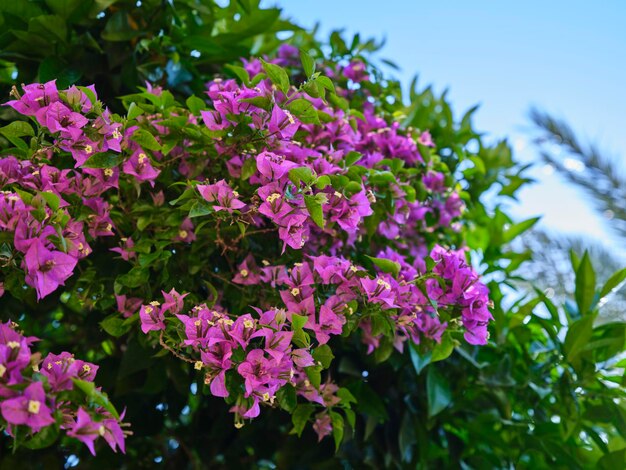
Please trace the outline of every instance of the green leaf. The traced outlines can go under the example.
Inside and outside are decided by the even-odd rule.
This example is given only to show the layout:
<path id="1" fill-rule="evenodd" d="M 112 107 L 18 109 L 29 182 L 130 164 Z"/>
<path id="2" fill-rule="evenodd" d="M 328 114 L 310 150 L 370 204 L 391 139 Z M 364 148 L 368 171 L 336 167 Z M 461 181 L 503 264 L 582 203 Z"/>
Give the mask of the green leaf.
<path id="1" fill-rule="evenodd" d="M 190 111 L 196 116 L 200 114 L 200 111 L 207 109 L 207 105 L 202 99 L 193 95 L 186 99 L 186 104 Z"/>
<path id="2" fill-rule="evenodd" d="M 422 371 L 427 365 L 431 363 L 431 359 L 432 355 L 431 350 L 421 355 L 416 344 L 411 343 L 409 350 L 410 354 L 411 361 L 415 370 L 418 375 L 420 375 Z"/>
<path id="3" fill-rule="evenodd" d="M 320 124 L 319 117 L 317 111 L 311 102 L 304 98 L 300 98 L 295 100 L 288 104 L 288 108 L 291 113 L 295 116 L 302 122 L 308 124 Z"/>
<path id="4" fill-rule="evenodd" d="M 595 294 L 595 286 L 596 282 L 594 270 L 587 252 L 585 252 L 576 271 L 575 294 L 575 298 L 581 315 L 588 313 L 592 306 Z"/>
<path id="5" fill-rule="evenodd" d="M 96 389 L 95 383 L 72 378 L 75 386 L 84 393 L 91 402 L 104 408 L 116 418 L 119 419 L 119 415 L 114 406 L 110 402 L 106 394 Z"/>
<path id="6" fill-rule="evenodd" d="M 431 362 L 432 363 L 443 360 L 447 358 L 451 355 L 454 350 L 454 341 L 449 334 L 444 334 L 441 339 L 440 343 L 436 344 L 432 351 Z"/>
<path id="7" fill-rule="evenodd" d="M 207 215 L 213 212 L 213 208 L 210 204 L 203 200 L 199 200 L 194 203 L 189 212 L 189 217 L 192 218 Z"/>
<path id="8" fill-rule="evenodd" d="M 132 102 L 129 106 L 127 113 L 127 119 L 131 120 L 135 119 L 140 115 L 144 113 L 144 111 L 134 102 Z"/>
<path id="9" fill-rule="evenodd" d="M 51 446 L 55 442 L 59 435 L 59 426 L 55 423 L 44 428 L 35 434 L 30 439 L 26 440 L 23 444 L 26 448 L 33 450 L 38 449 L 42 449 Z"/>
<path id="10" fill-rule="evenodd" d="M 531 218 L 516 224 L 511 225 L 508 229 L 504 231 L 502 237 L 504 242 L 507 243 L 511 241 L 535 225 L 540 219 L 540 217 L 534 217 L 536 218 Z"/>
<path id="11" fill-rule="evenodd" d="M 604 298 L 612 293 L 622 287 L 626 278 L 626 267 L 614 273 L 607 281 L 602 288 L 600 295 L 600 299 Z"/>
<path id="12" fill-rule="evenodd" d="M 139 129 L 134 132 L 132 136 L 132 140 L 139 144 L 142 148 L 157 151 L 161 150 L 161 146 L 154 136 L 146 130 L 142 129 Z"/>
<path id="13" fill-rule="evenodd" d="M 350 151 L 345 157 L 345 165 L 346 167 L 350 167 L 360 160 L 363 156 L 361 153 L 354 151 Z"/>
<path id="14" fill-rule="evenodd" d="M 292 422 L 294 427 L 292 433 L 296 434 L 300 437 L 304 428 L 311 416 L 315 410 L 314 406 L 310 404 L 299 404 L 296 408 L 292 416 Z"/>
<path id="15" fill-rule="evenodd" d="M 428 416 L 433 417 L 445 409 L 452 401 L 452 397 L 449 384 L 445 377 L 441 375 L 435 367 L 431 365 L 427 372 L 426 382 L 428 406 Z"/>
<path id="16" fill-rule="evenodd" d="M 593 330 L 594 315 L 586 315 L 571 324 L 568 330 L 564 343 L 564 351 L 569 361 L 573 361 L 583 350 L 591 338 Z"/>
<path id="17" fill-rule="evenodd" d="M 315 182 L 315 186 L 319 189 L 323 189 L 330 185 L 331 185 L 331 180 L 329 176 L 327 175 L 320 175 Z"/>
<path id="18" fill-rule="evenodd" d="M 45 200 L 47 205 L 54 211 L 57 211 L 59 207 L 60 203 L 60 197 L 55 194 L 49 191 L 43 191 L 39 193 L 44 200 Z"/>
<path id="19" fill-rule="evenodd" d="M 342 416 L 338 413 L 333 411 L 329 411 L 329 415 L 331 419 L 332 427 L 332 432 L 335 444 L 335 450 L 337 451 L 343 439 L 344 433 L 344 420 Z"/>
<path id="20" fill-rule="evenodd" d="M 321 382 L 321 370 L 322 370 L 321 366 L 309 366 L 304 369 L 307 376 L 311 384 L 317 389 L 319 389 Z"/>
<path id="21" fill-rule="evenodd" d="M 119 165 L 122 161 L 122 157 L 120 154 L 116 154 L 104 152 L 100 153 L 97 153 L 88 158 L 86 162 L 81 165 L 81 168 L 95 168 L 102 169 L 113 168 Z"/>
<path id="22" fill-rule="evenodd" d="M 292 315 L 291 323 L 292 325 L 292 330 L 296 330 L 300 329 L 301 330 L 307 322 L 308 321 L 308 317 L 303 315 L 293 314 Z"/>
<path id="23" fill-rule="evenodd" d="M 228 64 L 225 67 L 234 73 L 244 85 L 248 85 L 250 82 L 250 77 L 248 71 L 244 68 L 240 66 Z"/>
<path id="24" fill-rule="evenodd" d="M 300 50 L 300 57 L 304 72 L 307 78 L 311 77 L 315 71 L 315 62 L 311 56 L 304 50 Z"/>
<path id="25" fill-rule="evenodd" d="M 319 199 L 315 196 L 309 195 L 305 195 L 304 198 L 305 204 L 312 220 L 321 228 L 325 228 L 325 222 L 323 214 L 322 204 Z"/>
<path id="26" fill-rule="evenodd" d="M 13 137 L 17 137 L 34 136 L 34 131 L 31 125 L 24 121 L 14 121 L 6 126 L 0 128 L 0 133 L 8 138 Z"/>
<path id="27" fill-rule="evenodd" d="M 127 322 L 117 314 L 112 314 L 104 319 L 100 324 L 104 331 L 105 331 L 110 335 L 115 337 L 119 337 L 127 333 L 130 329 L 132 325 L 131 323 Z"/>
<path id="28" fill-rule="evenodd" d="M 310 168 L 306 167 L 297 167 L 299 168 L 294 168 L 290 170 L 288 175 L 290 180 L 297 186 L 299 187 L 301 181 L 308 185 L 314 182 L 315 178 Z"/>
<path id="29" fill-rule="evenodd" d="M 329 91 L 334 94 L 335 92 L 335 88 L 333 83 L 330 78 L 329 78 L 325 76 L 321 75 L 315 79 L 315 83 L 321 86 Z"/>
<path id="30" fill-rule="evenodd" d="M 286 385 L 278 390 L 276 394 L 277 399 L 280 407 L 290 413 L 294 411 L 297 405 L 296 391 L 294 387 L 290 385 Z"/>
<path id="31" fill-rule="evenodd" d="M 241 178 L 244 180 L 248 180 L 251 176 L 255 174 L 257 170 L 257 167 L 255 158 L 248 158 L 244 163 L 242 167 L 241 174 Z"/>
<path id="32" fill-rule="evenodd" d="M 340 397 L 340 405 L 348 407 L 352 403 L 357 403 L 357 399 L 354 396 L 350 391 L 349 389 L 342 387 L 343 388 L 339 388 L 336 394 L 339 399 Z"/>
<path id="33" fill-rule="evenodd" d="M 314 359 L 321 364 L 324 369 L 328 369 L 332 361 L 335 356 L 334 356 L 330 347 L 326 344 L 318 346 L 312 353 Z"/>
<path id="34" fill-rule="evenodd" d="M 395 277 L 397 277 L 400 271 L 401 267 L 399 263 L 385 258 L 379 258 L 373 257 L 366 255 L 381 271 L 391 274 Z"/>
<path id="35" fill-rule="evenodd" d="M 272 82 L 274 84 L 284 93 L 287 94 L 290 86 L 289 79 L 287 72 L 281 67 L 275 64 L 269 63 L 262 59 L 261 60 L 262 64 L 265 71 Z"/>

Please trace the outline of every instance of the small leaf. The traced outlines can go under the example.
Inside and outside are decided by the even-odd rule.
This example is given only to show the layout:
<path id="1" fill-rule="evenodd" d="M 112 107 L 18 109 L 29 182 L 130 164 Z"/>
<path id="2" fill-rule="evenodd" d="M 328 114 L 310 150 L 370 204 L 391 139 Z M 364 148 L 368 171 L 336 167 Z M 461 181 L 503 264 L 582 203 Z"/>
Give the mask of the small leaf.
<path id="1" fill-rule="evenodd" d="M 317 111 L 311 102 L 303 98 L 299 98 L 291 102 L 288 106 L 289 111 L 295 116 L 302 122 L 306 124 L 320 124 L 319 117 Z"/>
<path id="2" fill-rule="evenodd" d="M 410 354 L 411 361 L 415 370 L 418 375 L 420 375 L 422 371 L 431 361 L 431 350 L 424 354 L 420 354 L 417 346 L 412 343 L 409 350 Z"/>
<path id="3" fill-rule="evenodd" d="M 242 167 L 241 174 L 241 178 L 244 180 L 248 180 L 251 176 L 255 174 L 257 170 L 256 160 L 253 158 L 248 158 L 244 163 Z"/>
<path id="4" fill-rule="evenodd" d="M 306 167 L 297 167 L 299 168 L 294 168 L 290 170 L 288 175 L 290 180 L 294 183 L 298 187 L 301 181 L 305 183 L 306 185 L 310 185 L 315 179 L 312 172 L 310 168 Z"/>
<path id="5" fill-rule="evenodd" d="M 452 401 L 452 397 L 449 384 L 445 377 L 441 375 L 437 369 L 432 365 L 428 370 L 426 380 L 428 407 L 428 416 L 433 417 L 445 409 Z"/>
<path id="6" fill-rule="evenodd" d="M 161 150 L 161 146 L 154 136 L 146 130 L 142 129 L 139 129 L 134 132 L 132 136 L 132 140 L 139 144 L 142 148 L 157 151 Z"/>
<path id="7" fill-rule="evenodd" d="M 234 73 L 244 85 L 248 85 L 250 82 L 250 77 L 248 71 L 244 68 L 240 66 L 227 64 L 225 67 Z"/>
<path id="8" fill-rule="evenodd" d="M 29 123 L 22 121 L 15 121 L 1 128 L 0 129 L 0 133 L 6 137 L 15 137 L 34 136 L 34 131 L 32 127 Z"/>
<path id="9" fill-rule="evenodd" d="M 145 112 L 134 102 L 132 102 L 129 106 L 127 114 L 127 118 L 128 120 L 132 120 L 136 119 L 139 115 L 143 114 Z"/>
<path id="10" fill-rule="evenodd" d="M 299 404 L 296 408 L 292 416 L 292 422 L 294 427 L 292 433 L 296 434 L 300 437 L 304 428 L 306 425 L 309 419 L 315 410 L 314 406 L 310 404 Z"/>
<path id="11" fill-rule="evenodd" d="M 309 195 L 305 195 L 304 198 L 305 204 L 311 218 L 320 228 L 324 228 L 325 224 L 323 213 L 322 205 L 320 201 L 317 197 Z"/>
<path id="12" fill-rule="evenodd" d="M 431 363 L 443 360 L 447 358 L 451 355 L 454 350 L 454 341 L 449 334 L 444 334 L 441 339 L 441 342 L 436 345 L 432 350 Z"/>
<path id="13" fill-rule="evenodd" d="M 600 293 L 600 299 L 604 298 L 621 287 L 626 279 L 626 268 L 625 268 L 614 273 L 607 281 L 604 285 Z"/>
<path id="14" fill-rule="evenodd" d="M 272 82 L 274 84 L 284 93 L 287 94 L 290 86 L 289 79 L 287 72 L 281 67 L 275 64 L 269 63 L 261 59 L 262 64 L 265 71 Z"/>
<path id="15" fill-rule="evenodd" d="M 401 267 L 399 263 L 385 258 L 379 258 L 373 257 L 366 255 L 381 271 L 391 274 L 395 277 L 397 277 L 400 271 Z"/>
<path id="16" fill-rule="evenodd" d="M 74 378 L 72 378 L 74 385 L 84 393 L 88 398 L 92 402 L 97 405 L 101 406 L 111 413 L 115 418 L 119 419 L 119 415 L 115 408 L 110 402 L 107 395 L 101 391 L 97 390 L 95 384 L 92 382 L 85 381 Z"/>
<path id="17" fill-rule="evenodd" d="M 129 331 L 132 325 L 124 320 L 123 318 L 120 318 L 118 314 L 112 314 L 100 322 L 100 326 L 110 335 L 115 337 L 119 337 L 123 335 Z"/>
<path id="18" fill-rule="evenodd" d="M 206 103 L 202 99 L 193 95 L 186 99 L 186 104 L 190 111 L 196 116 L 200 115 L 200 111 L 205 110 L 207 107 Z"/>
<path id="19" fill-rule="evenodd" d="M 49 191 L 43 191 L 39 193 L 44 200 L 45 200 L 47 205 L 54 211 L 57 211 L 59 207 L 60 203 L 60 197 L 55 194 Z"/>
<path id="20" fill-rule="evenodd" d="M 519 235 L 528 230 L 536 224 L 540 219 L 540 217 L 536 217 L 534 218 L 528 219 L 519 223 L 511 225 L 507 230 L 503 232 L 503 240 L 506 244 L 511 241 Z"/>
<path id="21" fill-rule="evenodd" d="M 593 303 L 595 292 L 595 284 L 596 282 L 594 270 L 587 252 L 585 252 L 576 271 L 575 296 L 576 301 L 580 314 L 583 315 L 589 312 Z"/>
<path id="22" fill-rule="evenodd" d="M 313 58 L 304 50 L 300 50 L 300 57 L 304 72 L 307 78 L 311 77 L 315 71 L 315 62 Z"/>
<path id="23" fill-rule="evenodd" d="M 191 218 L 207 215 L 213 212 L 212 206 L 205 201 L 201 200 L 195 202 L 191 208 L 188 216 Z"/>
<path id="24" fill-rule="evenodd" d="M 81 168 L 93 168 L 102 169 L 113 168 L 119 165 L 122 161 L 122 155 L 105 152 L 97 153 L 88 158 L 86 162 L 81 165 Z"/>
<path id="25" fill-rule="evenodd" d="M 330 416 L 332 425 L 332 432 L 335 444 L 335 450 L 337 451 L 343 439 L 344 433 L 344 420 L 342 416 L 338 413 L 333 411 L 329 411 Z"/>
<path id="26" fill-rule="evenodd" d="M 330 347 L 326 344 L 317 347 L 313 352 L 313 358 L 320 363 L 324 369 L 329 368 L 332 361 L 335 356 L 334 356 Z"/>
<path id="27" fill-rule="evenodd" d="M 300 329 L 301 330 L 307 322 L 308 321 L 308 317 L 303 315 L 293 314 L 292 315 L 291 323 L 292 325 L 292 330 L 296 330 Z"/>
<path id="28" fill-rule="evenodd" d="M 564 352 L 570 362 L 576 359 L 576 358 L 583 350 L 587 345 L 592 336 L 594 317 L 593 315 L 586 315 L 571 324 L 568 330 L 564 343 Z"/>

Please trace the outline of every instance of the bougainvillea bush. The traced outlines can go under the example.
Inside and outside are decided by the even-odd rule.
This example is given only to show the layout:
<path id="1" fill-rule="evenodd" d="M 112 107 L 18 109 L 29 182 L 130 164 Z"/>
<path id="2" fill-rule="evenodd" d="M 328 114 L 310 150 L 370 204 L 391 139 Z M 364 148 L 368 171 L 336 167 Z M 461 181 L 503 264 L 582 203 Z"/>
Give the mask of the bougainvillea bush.
<path id="1" fill-rule="evenodd" d="M 50 2 L 4 7 L 4 21 L 13 21 L 14 39 L 1 38 L 12 61 L 5 69 L 25 84 L 13 86 L 3 108 L 0 211 L 2 319 L 0 344 L 0 424 L 6 432 L 2 447 L 19 458 L 33 451 L 42 465 L 142 467 L 309 467 L 368 461 L 372 466 L 480 461 L 471 440 L 455 421 L 438 421 L 455 402 L 471 409 L 464 396 L 480 389 L 488 371 L 473 372 L 478 353 L 496 363 L 500 352 L 524 354 L 525 340 L 508 338 L 501 286 L 511 285 L 517 267 L 531 254 L 511 252 L 504 246 L 537 220 L 514 224 L 496 203 L 485 206 L 485 197 L 508 198 L 527 182 L 505 143 L 487 146 L 471 126 L 471 111 L 456 121 L 446 100 L 413 85 L 404 99 L 398 83 L 384 76 L 371 54 L 378 45 L 355 37 L 350 45 L 336 32 L 323 44 L 281 17 L 278 9 L 260 9 L 257 2 L 237 2 L 222 8 L 210 2 Z M 45 24 L 57 32 L 56 53 L 41 59 L 36 73 L 23 55 Z M 543 298 L 513 308 L 515 332 L 525 328 L 523 320 Z M 587 278 L 580 311 L 594 309 L 592 280 Z M 103 63 L 95 68 L 85 66 L 84 55 Z M 289 41 L 278 40 L 276 32 L 292 31 Z M 506 466 L 507 457 L 499 454 L 491 460 Z M 588 334 L 578 326 L 573 341 Z M 465 439 L 465 452 L 457 452 L 459 439 Z M 153 23 L 142 20 L 149 9 Z"/>
<path id="2" fill-rule="evenodd" d="M 25 85 L 5 104 L 32 121 L 14 121 L 6 131 L 16 148 L 0 161 L 3 179 L 2 226 L 10 253 L 2 288 L 12 296 L 50 297 L 88 263 L 95 244 L 109 245 L 110 258 L 121 258 L 128 270 L 109 279 L 99 272 L 101 292 L 93 292 L 94 284 L 85 287 L 94 304 L 115 299 L 114 312 L 101 325 L 116 337 L 137 326 L 147 336 L 141 340 L 194 366 L 211 395 L 224 398 L 231 407 L 236 428 L 260 414 L 261 405 L 293 412 L 298 433 L 309 419 L 320 439 L 332 433 L 338 446 L 343 436 L 344 417 L 354 423 L 354 396 L 327 372 L 333 358 L 331 338 L 339 337 L 383 361 L 395 350 L 402 352 L 407 342 L 431 349 L 461 337 L 470 344 L 487 344 L 488 290 L 468 263 L 463 248 L 440 245 L 446 231 L 460 230 L 463 202 L 445 168 L 430 152 L 435 145 L 428 130 L 403 129 L 377 114 L 375 98 L 359 84 L 369 80 L 363 61 L 355 61 L 316 73 L 314 59 L 285 44 L 273 60 L 253 59 L 234 69 L 241 80 L 217 78 L 207 84 L 207 99 L 192 96 L 182 105 L 166 90 L 154 86 L 124 98 L 129 107 L 127 116 L 111 115 L 92 86 L 58 90 L 55 81 Z M 301 86 L 290 85 L 290 74 Z M 3 407 L 4 420 L 13 422 Z M 33 137 L 28 146 L 21 136 Z"/>

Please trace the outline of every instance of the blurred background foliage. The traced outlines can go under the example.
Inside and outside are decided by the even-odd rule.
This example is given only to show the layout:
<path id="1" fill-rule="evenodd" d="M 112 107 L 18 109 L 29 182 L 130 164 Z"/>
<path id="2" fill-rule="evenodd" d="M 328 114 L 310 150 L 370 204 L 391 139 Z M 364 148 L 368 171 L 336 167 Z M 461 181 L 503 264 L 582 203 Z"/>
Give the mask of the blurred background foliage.
<path id="1" fill-rule="evenodd" d="M 96 84 L 100 99 L 115 111 L 123 109 L 117 97 L 133 92 L 146 81 L 170 89 L 177 98 L 201 93 L 208 78 L 233 75 L 225 65 L 253 55 L 272 54 L 282 42 L 289 42 L 321 58 L 342 63 L 357 56 L 373 70 L 373 84 L 384 110 L 404 125 L 431 130 L 440 157 L 457 176 L 467 207 L 466 222 L 456 236 L 473 250 L 473 260 L 489 280 L 495 318 L 488 347 L 474 348 L 449 344 L 453 354 L 444 361 L 413 348 L 383 364 L 342 353 L 337 343 L 337 371 L 353 378 L 348 385 L 364 410 L 336 455 L 329 439 L 318 444 L 311 429 L 296 439 L 288 415 L 271 411 L 237 431 L 223 402 L 198 393 L 197 376 L 170 356 L 155 358 L 134 333 L 112 339 L 99 325 L 108 313 L 53 296 L 38 304 L 17 304 L 0 298 L 1 320 L 17 312 L 26 331 L 44 339 L 44 350 L 69 349 L 100 364 L 99 380 L 119 408 L 126 406 L 134 429 L 125 457 L 103 449 L 94 459 L 82 448 L 68 444 L 51 449 L 10 454 L 10 439 L 1 439 L 0 468 L 20 467 L 28 460 L 30 468 L 259 468 L 534 468 L 624 468 L 626 464 L 626 415 L 624 383 L 626 328 L 623 319 L 624 294 L 619 291 L 626 274 L 607 251 L 590 243 L 530 230 L 537 220 L 513 221 L 501 207 L 531 181 L 513 157 L 506 141 L 488 145 L 471 125 L 474 109 L 455 117 L 445 96 L 413 83 L 407 96 L 402 96 L 400 83 L 388 77 L 388 64 L 378 58 L 379 43 L 358 37 L 346 38 L 338 31 L 323 39 L 283 19 L 279 8 L 260 9 L 258 0 L 237 0 L 224 7 L 207 0 L 26 0 L 0 3 L 0 90 L 5 98 L 13 85 L 56 78 L 59 86 Z M 594 147 L 583 148 L 566 125 L 538 111 L 531 116 L 543 135 L 538 143 L 544 158 L 574 183 L 586 189 L 601 211 L 612 210 L 615 230 L 623 236 L 626 210 L 623 180 Z M 570 174 L 552 151 L 556 144 L 584 162 L 587 174 Z M 9 117 L 9 110 L 1 109 L 0 119 Z M 110 256 L 104 249 L 94 256 Z"/>

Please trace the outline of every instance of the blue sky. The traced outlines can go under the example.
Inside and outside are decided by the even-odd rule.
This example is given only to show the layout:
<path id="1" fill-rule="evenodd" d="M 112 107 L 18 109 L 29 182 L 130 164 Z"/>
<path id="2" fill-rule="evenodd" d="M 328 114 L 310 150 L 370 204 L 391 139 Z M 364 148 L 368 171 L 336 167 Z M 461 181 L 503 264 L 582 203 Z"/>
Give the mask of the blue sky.
<path id="1" fill-rule="evenodd" d="M 309 27 L 319 22 L 322 34 L 334 29 L 388 40 L 380 56 L 391 59 L 402 68 L 395 74 L 407 85 L 414 74 L 419 74 L 421 85 L 432 83 L 436 90 L 450 89 L 449 97 L 458 113 L 477 103 L 482 105 L 475 117 L 477 129 L 487 132 L 487 139 L 509 138 L 519 160 L 526 161 L 536 160 L 536 152 L 528 143 L 531 134 L 527 113 L 532 104 L 569 121 L 582 138 L 600 143 L 600 148 L 616 159 L 626 159 L 626 0 L 605 0 L 598 2 L 571 0 L 534 0 L 501 2 L 481 0 L 414 1 L 406 0 L 281 0 L 263 2 L 267 5 L 277 4 L 299 24 Z M 520 203 L 511 208 L 517 218 L 543 214 L 543 224 L 548 228 L 570 233 L 586 234 L 601 239 L 608 245 L 614 244 L 601 217 L 596 216 L 583 196 L 565 184 L 545 166 L 539 165 L 531 174 L 541 182 L 523 191 Z"/>

